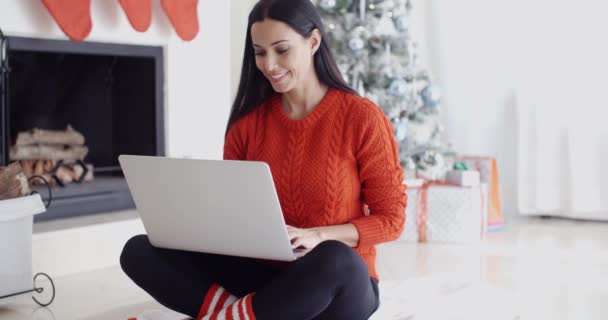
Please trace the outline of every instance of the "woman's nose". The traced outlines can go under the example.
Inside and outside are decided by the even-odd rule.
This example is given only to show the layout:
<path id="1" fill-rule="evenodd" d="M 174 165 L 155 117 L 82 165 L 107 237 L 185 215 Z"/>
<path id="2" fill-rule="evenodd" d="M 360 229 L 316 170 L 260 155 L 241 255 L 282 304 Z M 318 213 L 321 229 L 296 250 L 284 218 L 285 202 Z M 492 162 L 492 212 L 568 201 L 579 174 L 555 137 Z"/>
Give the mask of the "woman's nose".
<path id="1" fill-rule="evenodd" d="M 277 66 L 275 59 L 268 57 L 266 60 L 265 69 L 269 72 L 273 71 Z"/>

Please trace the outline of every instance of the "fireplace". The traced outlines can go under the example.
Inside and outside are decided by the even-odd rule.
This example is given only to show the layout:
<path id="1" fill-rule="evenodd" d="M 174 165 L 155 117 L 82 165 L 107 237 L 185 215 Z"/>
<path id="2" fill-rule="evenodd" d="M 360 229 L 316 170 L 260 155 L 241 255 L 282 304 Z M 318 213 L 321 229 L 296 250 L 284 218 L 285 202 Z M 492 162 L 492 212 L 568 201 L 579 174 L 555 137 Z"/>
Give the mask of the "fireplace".
<path id="1" fill-rule="evenodd" d="M 119 154 L 151 155 L 164 156 L 164 84 L 163 47 L 37 39 L 17 37 L 7 37 L 6 61 L 10 71 L 5 72 L 2 84 L 3 100 L 0 127 L 2 134 L 0 153 L 1 166 L 12 162 L 10 148 L 15 145 L 18 134 L 36 129 L 50 131 L 72 129 L 84 136 L 87 152 L 83 162 L 91 165 L 94 179 L 52 187 L 52 204 L 46 214 L 35 216 L 37 221 L 100 213 L 134 208 L 134 204 L 118 162 Z M 46 187 L 34 186 L 46 201 L 47 194 Z"/>

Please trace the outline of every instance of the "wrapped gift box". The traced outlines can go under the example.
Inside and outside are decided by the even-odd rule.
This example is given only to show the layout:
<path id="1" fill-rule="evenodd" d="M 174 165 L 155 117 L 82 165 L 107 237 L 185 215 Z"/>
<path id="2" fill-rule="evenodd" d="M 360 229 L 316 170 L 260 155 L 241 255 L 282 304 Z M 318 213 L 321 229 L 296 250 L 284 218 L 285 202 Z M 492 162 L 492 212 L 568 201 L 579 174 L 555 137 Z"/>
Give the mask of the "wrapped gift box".
<path id="1" fill-rule="evenodd" d="M 466 163 L 469 169 L 478 171 L 480 174 L 480 182 L 488 185 L 488 191 L 486 201 L 488 204 L 488 230 L 490 231 L 500 229 L 503 227 L 504 223 L 503 214 L 501 206 L 499 183 L 498 168 L 496 159 L 490 157 L 468 156 L 462 156 L 457 161 Z"/>
<path id="2" fill-rule="evenodd" d="M 453 185 L 463 186 L 467 187 L 476 186 L 480 184 L 480 175 L 478 171 L 470 170 L 449 170 L 446 175 L 446 182 Z"/>
<path id="3" fill-rule="evenodd" d="M 417 187 L 407 186 L 408 204 L 406 208 L 406 223 L 400 241 L 419 242 L 436 242 L 467 243 L 480 242 L 487 229 L 487 204 L 485 200 L 487 196 L 487 185 L 483 184 L 476 186 L 466 187 L 437 183 L 427 183 Z"/>

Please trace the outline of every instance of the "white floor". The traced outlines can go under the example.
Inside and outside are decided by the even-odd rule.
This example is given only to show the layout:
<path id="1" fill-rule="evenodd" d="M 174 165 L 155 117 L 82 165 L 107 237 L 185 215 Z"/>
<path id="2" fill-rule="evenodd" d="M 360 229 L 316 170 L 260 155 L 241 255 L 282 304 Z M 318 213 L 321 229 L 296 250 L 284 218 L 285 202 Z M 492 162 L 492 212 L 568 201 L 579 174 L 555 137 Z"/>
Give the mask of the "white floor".
<path id="1" fill-rule="evenodd" d="M 470 319 L 553 319 L 608 319 L 608 223 L 579 222 L 557 219 L 548 220 L 520 218 L 510 222 L 503 231 L 490 234 L 487 239 L 478 245 L 465 245 L 390 243 L 379 248 L 379 270 L 381 278 L 381 309 L 373 316 L 373 320 Z M 147 310 L 162 308 L 128 280 L 117 267 L 56 278 L 57 296 L 49 308 L 38 308 L 28 295 L 0 302 L 0 319 L 23 320 L 69 319 L 106 320 L 112 319 L 125 320 Z"/>

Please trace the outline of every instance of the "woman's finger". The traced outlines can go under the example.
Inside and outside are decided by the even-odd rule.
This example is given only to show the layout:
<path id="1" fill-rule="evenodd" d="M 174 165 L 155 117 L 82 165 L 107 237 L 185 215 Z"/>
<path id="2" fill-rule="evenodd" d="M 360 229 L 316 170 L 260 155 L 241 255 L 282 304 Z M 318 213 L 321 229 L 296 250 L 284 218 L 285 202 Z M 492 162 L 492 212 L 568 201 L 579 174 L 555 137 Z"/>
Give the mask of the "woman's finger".
<path id="1" fill-rule="evenodd" d="M 298 230 L 297 229 L 292 227 L 288 227 L 287 229 L 288 235 L 289 235 L 291 239 L 293 236 L 298 234 Z"/>
<path id="2" fill-rule="evenodd" d="M 295 238 L 295 242 L 294 240 L 292 244 L 292 249 L 297 249 L 298 247 L 302 246 L 302 242 L 301 242 L 300 238 Z"/>
<path id="3" fill-rule="evenodd" d="M 290 241 L 297 237 L 299 234 L 297 230 L 291 229 L 292 230 L 288 230 L 288 236 L 290 240 Z"/>

